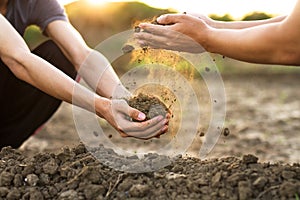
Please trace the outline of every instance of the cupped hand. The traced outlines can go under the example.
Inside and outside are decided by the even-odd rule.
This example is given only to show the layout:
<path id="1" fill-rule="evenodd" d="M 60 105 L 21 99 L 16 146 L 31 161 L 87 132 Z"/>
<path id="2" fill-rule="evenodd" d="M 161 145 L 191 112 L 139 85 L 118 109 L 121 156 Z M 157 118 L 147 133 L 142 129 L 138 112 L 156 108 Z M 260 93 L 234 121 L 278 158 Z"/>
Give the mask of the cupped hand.
<path id="1" fill-rule="evenodd" d="M 161 16 L 157 18 L 158 25 L 147 23 L 143 23 L 139 24 L 141 31 L 134 34 L 134 37 L 141 46 L 148 46 L 152 48 L 161 49 L 165 49 L 179 51 L 194 53 L 201 53 L 205 51 L 204 47 L 207 36 L 208 26 L 204 21 L 198 18 L 191 15 L 183 14 L 167 14 Z"/>
<path id="2" fill-rule="evenodd" d="M 102 106 L 101 112 L 97 112 L 98 115 L 104 118 L 119 132 L 122 137 L 132 137 L 145 140 L 150 139 L 154 137 L 158 137 L 168 131 L 168 120 L 169 122 L 168 116 L 158 116 L 149 120 L 144 121 L 146 117 L 145 114 L 129 106 L 125 100 L 121 100 L 117 99 L 109 100 L 107 99 L 105 102 L 104 110 Z"/>

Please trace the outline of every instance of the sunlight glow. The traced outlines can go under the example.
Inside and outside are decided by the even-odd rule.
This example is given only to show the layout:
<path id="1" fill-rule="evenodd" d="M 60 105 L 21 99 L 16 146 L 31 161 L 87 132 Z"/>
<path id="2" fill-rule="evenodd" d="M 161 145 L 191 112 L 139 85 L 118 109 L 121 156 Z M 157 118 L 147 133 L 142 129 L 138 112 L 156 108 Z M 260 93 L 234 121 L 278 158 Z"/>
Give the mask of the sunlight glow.
<path id="1" fill-rule="evenodd" d="M 109 2 L 110 1 L 104 0 L 86 0 L 89 4 L 94 5 L 103 5 Z"/>
<path id="2" fill-rule="evenodd" d="M 180 0 L 135 0 L 143 3 L 150 5 L 149 6 L 166 9 L 171 8 L 183 13 L 184 11 L 188 12 L 206 14 L 215 14 L 220 15 L 229 14 L 235 18 L 240 18 L 247 14 L 255 11 L 268 13 L 276 15 L 287 14 L 291 12 L 297 0 L 264 0 L 266 1 L 258 0 L 225 0 L 190 0 L 186 1 Z M 122 2 L 135 1 L 133 0 L 85 0 L 93 5 L 104 4 L 108 2 Z M 77 0 L 59 0 L 62 4 L 66 4 Z"/>
<path id="3" fill-rule="evenodd" d="M 258 0 L 225 0 L 227 1 L 221 0 L 190 0 L 186 1 L 178 0 L 140 0 L 140 2 L 143 2 L 151 6 L 162 8 L 173 8 L 181 12 L 186 12 L 206 14 L 215 14 L 220 15 L 229 14 L 235 18 L 240 18 L 247 14 L 255 11 L 268 13 L 276 15 L 287 14 L 291 12 L 297 0 L 284 0 L 286 1 L 278 0 L 264 0 L 266 1 Z"/>

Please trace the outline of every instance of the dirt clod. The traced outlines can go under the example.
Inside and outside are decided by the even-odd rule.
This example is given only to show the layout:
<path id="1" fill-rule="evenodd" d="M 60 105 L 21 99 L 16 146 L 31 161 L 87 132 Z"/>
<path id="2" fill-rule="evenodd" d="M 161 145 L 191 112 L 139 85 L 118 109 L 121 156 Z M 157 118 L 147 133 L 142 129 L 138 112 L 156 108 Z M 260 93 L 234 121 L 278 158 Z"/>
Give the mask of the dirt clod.
<path id="1" fill-rule="evenodd" d="M 129 193 L 132 197 L 143 197 L 147 195 L 148 192 L 149 194 L 150 189 L 148 185 L 136 184 L 134 185 L 130 188 Z"/>
<path id="2" fill-rule="evenodd" d="M 140 93 L 136 96 L 135 96 L 128 100 L 128 104 L 132 107 L 137 109 L 145 114 L 146 114 L 146 120 L 148 120 L 160 115 L 164 117 L 170 112 L 166 105 L 159 99 L 157 97 L 148 95 L 141 93 Z"/>
<path id="3" fill-rule="evenodd" d="M 26 182 L 27 182 L 29 186 L 36 186 L 39 180 L 38 176 L 34 174 L 30 174 L 26 176 L 25 181 Z"/>
<path id="4" fill-rule="evenodd" d="M 128 44 L 124 46 L 123 45 L 122 50 L 124 54 L 132 52 L 134 49 L 135 48 L 131 45 Z"/>
<path id="5" fill-rule="evenodd" d="M 257 157 L 251 154 L 247 154 L 249 155 L 245 155 L 242 157 L 243 163 L 247 164 L 256 163 L 257 163 L 258 159 Z"/>
<path id="6" fill-rule="evenodd" d="M 9 172 L 5 172 L 5 171 L 1 173 L 0 176 L 0 186 L 6 186 L 10 185 L 14 177 L 15 176 L 11 173 Z"/>

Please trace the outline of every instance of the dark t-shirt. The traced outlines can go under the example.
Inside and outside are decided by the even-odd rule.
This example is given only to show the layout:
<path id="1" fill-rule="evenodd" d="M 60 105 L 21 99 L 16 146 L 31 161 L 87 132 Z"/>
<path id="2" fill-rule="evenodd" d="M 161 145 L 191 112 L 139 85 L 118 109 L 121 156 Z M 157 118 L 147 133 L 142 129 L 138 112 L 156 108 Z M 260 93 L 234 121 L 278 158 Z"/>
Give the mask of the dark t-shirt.
<path id="1" fill-rule="evenodd" d="M 49 23 L 56 20 L 63 20 L 67 21 L 67 18 L 63 8 L 56 0 L 9 0 L 7 11 L 5 16 L 12 25 L 19 33 L 22 37 L 26 28 L 30 25 L 36 25 L 40 27 L 43 32 Z"/>

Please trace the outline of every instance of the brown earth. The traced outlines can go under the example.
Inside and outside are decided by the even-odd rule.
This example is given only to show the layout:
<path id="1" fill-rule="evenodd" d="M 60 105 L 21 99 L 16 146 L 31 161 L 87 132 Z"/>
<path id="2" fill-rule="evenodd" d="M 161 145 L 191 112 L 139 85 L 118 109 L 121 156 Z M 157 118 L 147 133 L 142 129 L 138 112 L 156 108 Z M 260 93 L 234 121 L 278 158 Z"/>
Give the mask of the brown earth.
<path id="1" fill-rule="evenodd" d="M 160 199 L 239 199 L 243 200 L 250 199 L 296 199 L 300 191 L 300 164 L 289 165 L 262 163 L 258 163 L 258 158 L 252 155 L 245 155 L 241 158 L 233 157 L 205 160 L 200 160 L 196 158 L 186 158 L 178 157 L 173 160 L 170 165 L 154 172 L 137 174 L 133 173 L 126 173 L 110 169 L 97 160 L 85 149 L 84 145 L 80 145 L 72 149 L 66 148 L 57 154 L 47 153 L 40 153 L 31 158 L 24 157 L 21 152 L 8 148 L 3 148 L 0 154 L 1 159 L 0 166 L 0 199 L 29 199 L 33 200 L 50 199 Z"/>
<path id="2" fill-rule="evenodd" d="M 206 126 L 200 126 L 199 135 L 183 157 L 177 157 L 167 166 L 154 172 L 140 173 L 135 174 L 116 171 L 105 166 L 88 153 L 82 145 L 77 146 L 80 142 L 72 118 L 72 107 L 65 103 L 47 124 L 41 132 L 31 138 L 21 147 L 20 152 L 9 149 L 2 150 L 0 164 L 0 199 L 21 199 L 42 199 L 42 196 L 47 199 L 104 199 L 134 199 L 138 198 L 147 199 L 299 199 L 300 189 L 300 145 L 300 122 L 300 93 L 299 89 L 300 81 L 299 74 L 252 75 L 223 75 L 226 92 L 227 104 L 227 114 L 224 127 L 228 127 L 231 133 L 227 136 L 221 135 L 215 147 L 205 160 L 201 160 L 197 157 L 202 138 L 200 134 L 206 132 Z"/>
<path id="3" fill-rule="evenodd" d="M 138 93 L 140 94 L 134 96 L 128 100 L 128 105 L 132 107 L 137 109 L 142 112 L 146 115 L 146 119 L 144 120 L 148 120 L 160 115 L 164 117 L 166 117 L 167 113 L 170 113 L 169 109 L 167 107 L 158 97 L 154 96 L 147 95 L 142 93 Z"/>

